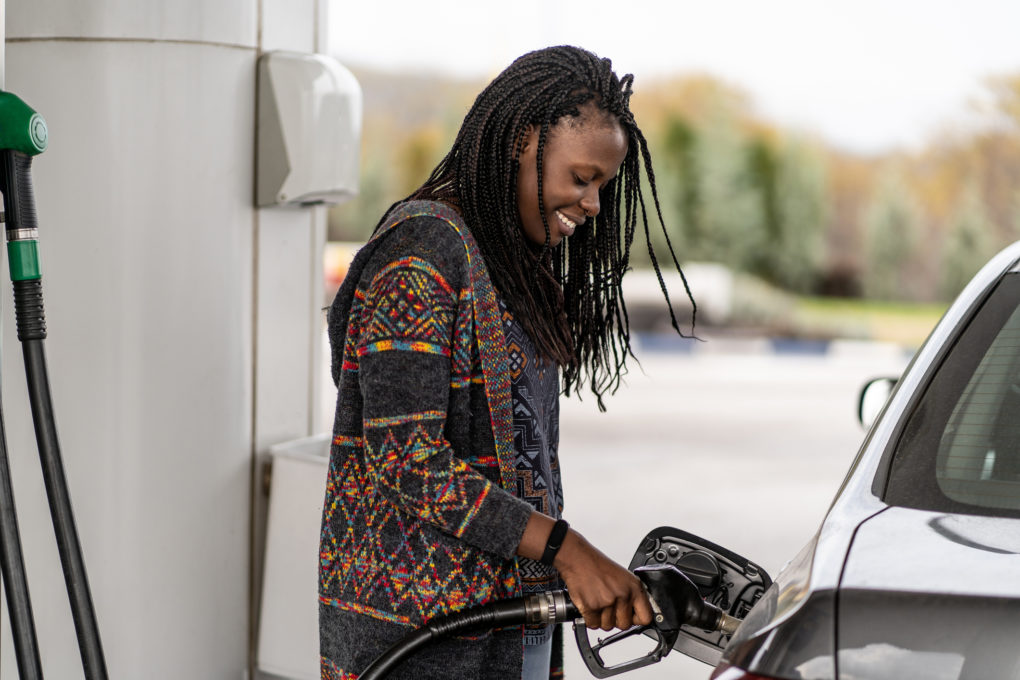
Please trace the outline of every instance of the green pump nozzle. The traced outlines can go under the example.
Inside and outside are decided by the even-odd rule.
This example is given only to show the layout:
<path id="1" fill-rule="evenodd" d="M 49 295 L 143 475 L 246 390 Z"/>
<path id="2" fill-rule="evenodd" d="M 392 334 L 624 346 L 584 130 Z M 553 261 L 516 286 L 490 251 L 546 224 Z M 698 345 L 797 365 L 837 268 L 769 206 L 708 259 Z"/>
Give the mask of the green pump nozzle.
<path id="1" fill-rule="evenodd" d="M 0 91 L 0 149 L 18 151 L 32 157 L 46 150 L 48 143 L 48 130 L 44 118 L 13 93 Z"/>
<path id="2" fill-rule="evenodd" d="M 0 178 L 0 190 L 4 195 L 4 212 L 11 280 L 15 282 L 38 281 L 41 277 L 38 250 L 38 234 L 31 175 L 31 159 L 46 149 L 48 142 L 48 129 L 44 118 L 13 93 L 0 91 L 0 162 L 4 166 Z M 19 320 L 19 338 L 34 337 L 45 337 L 45 326 L 42 318 L 30 318 L 35 315 L 30 312 Z"/>
<path id="3" fill-rule="evenodd" d="M 40 154 L 46 150 L 46 146 L 49 142 L 49 132 L 46 127 L 46 121 L 18 96 L 9 92 L 0 92 L 0 149 L 8 149 L 32 156 Z"/>

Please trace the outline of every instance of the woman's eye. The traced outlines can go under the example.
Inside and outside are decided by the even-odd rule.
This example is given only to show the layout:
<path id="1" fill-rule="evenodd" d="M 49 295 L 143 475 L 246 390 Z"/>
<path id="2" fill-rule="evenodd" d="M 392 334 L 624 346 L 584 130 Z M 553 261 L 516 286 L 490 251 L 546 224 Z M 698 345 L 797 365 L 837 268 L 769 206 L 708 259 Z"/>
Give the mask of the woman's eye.
<path id="1" fill-rule="evenodd" d="M 579 186 L 584 186 L 589 183 L 588 182 L 588 181 L 583 179 L 577 175 L 575 174 L 574 173 L 573 178 L 575 183 Z"/>

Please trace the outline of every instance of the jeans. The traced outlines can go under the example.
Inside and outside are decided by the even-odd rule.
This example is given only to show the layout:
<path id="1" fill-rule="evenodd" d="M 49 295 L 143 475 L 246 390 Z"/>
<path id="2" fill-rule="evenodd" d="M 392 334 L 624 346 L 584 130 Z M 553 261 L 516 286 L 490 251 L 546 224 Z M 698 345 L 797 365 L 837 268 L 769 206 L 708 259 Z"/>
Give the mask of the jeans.
<path id="1" fill-rule="evenodd" d="M 547 640 L 543 644 L 537 645 L 524 645 L 522 680 L 548 680 L 549 677 L 553 635 L 549 635 Z"/>

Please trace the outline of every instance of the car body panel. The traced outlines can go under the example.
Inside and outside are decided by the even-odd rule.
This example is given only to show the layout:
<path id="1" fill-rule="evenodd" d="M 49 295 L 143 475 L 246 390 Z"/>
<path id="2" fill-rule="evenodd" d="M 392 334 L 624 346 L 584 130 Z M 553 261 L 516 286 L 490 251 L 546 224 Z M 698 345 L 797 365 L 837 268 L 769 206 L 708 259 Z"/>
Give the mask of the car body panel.
<path id="1" fill-rule="evenodd" d="M 936 593 L 974 597 L 996 597 L 1020 599 L 1020 519 L 940 513 L 896 507 L 891 507 L 861 525 L 848 556 L 840 588 L 911 593 Z M 1020 620 L 1020 608 L 1015 613 Z"/>
<path id="2" fill-rule="evenodd" d="M 838 598 L 839 630 L 838 670 L 841 680 L 990 680 L 1020 677 L 1020 655 L 1017 650 L 1017 642 L 1020 638 L 1020 600 L 1007 598 L 933 593 L 840 589 Z"/>

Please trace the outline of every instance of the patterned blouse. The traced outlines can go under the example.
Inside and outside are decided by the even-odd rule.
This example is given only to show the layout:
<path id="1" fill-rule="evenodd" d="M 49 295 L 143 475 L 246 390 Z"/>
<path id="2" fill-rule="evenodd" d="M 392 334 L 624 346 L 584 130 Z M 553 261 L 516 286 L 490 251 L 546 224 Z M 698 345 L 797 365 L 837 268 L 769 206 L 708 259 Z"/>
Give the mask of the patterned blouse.
<path id="1" fill-rule="evenodd" d="M 563 508 L 563 495 L 558 457 L 559 375 L 557 364 L 541 358 L 529 337 L 503 301 L 499 300 L 509 361 L 513 415 L 513 437 L 517 480 L 515 495 L 543 513 L 559 519 Z M 523 593 L 537 592 L 561 587 L 556 570 L 533 560 L 520 557 L 519 566 Z M 551 630 L 543 625 L 525 630 L 524 645 L 545 643 Z"/>

